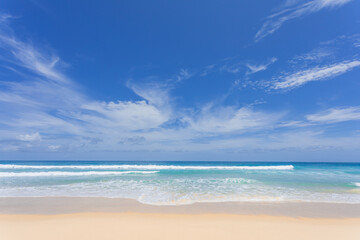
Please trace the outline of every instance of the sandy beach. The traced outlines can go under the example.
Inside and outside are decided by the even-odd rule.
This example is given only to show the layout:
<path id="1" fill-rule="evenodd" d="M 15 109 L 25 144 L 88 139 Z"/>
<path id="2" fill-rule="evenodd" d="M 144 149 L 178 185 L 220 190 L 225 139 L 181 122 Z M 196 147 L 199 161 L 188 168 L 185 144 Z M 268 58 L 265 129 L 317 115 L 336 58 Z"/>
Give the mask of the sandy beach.
<path id="1" fill-rule="evenodd" d="M 4 240 L 37 239 L 35 240 L 56 239 L 279 239 L 335 239 L 360 239 L 360 219 L 320 219 L 265 216 L 256 216 L 221 214 L 202 214 L 198 215 L 184 214 L 161 214 L 139 213 L 80 213 L 76 214 L 54 215 L 0 215 L 0 238 Z"/>
<path id="2" fill-rule="evenodd" d="M 89 198 L 0 198 L 0 239 L 7 240 L 34 239 L 38 240 L 47 239 L 328 239 L 360 239 L 360 206 L 355 204 L 276 203 L 209 203 L 180 206 L 153 206 L 141 204 L 135 201 L 123 199 Z"/>

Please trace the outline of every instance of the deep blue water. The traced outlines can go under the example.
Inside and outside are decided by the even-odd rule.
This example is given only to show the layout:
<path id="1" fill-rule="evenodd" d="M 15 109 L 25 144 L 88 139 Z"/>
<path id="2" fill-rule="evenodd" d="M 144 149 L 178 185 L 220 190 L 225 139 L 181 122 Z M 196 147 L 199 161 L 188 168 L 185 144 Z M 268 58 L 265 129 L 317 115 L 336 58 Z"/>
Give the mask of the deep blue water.
<path id="1" fill-rule="evenodd" d="M 360 163 L 297 163 L 283 162 L 279 163 L 259 162 L 155 162 L 82 161 L 0 161 L 0 197 L 16 196 L 90 196 L 114 197 L 135 199 L 143 203 L 164 205 L 173 204 L 189 204 L 195 202 L 253 201 L 304 201 L 321 202 L 360 203 Z"/>

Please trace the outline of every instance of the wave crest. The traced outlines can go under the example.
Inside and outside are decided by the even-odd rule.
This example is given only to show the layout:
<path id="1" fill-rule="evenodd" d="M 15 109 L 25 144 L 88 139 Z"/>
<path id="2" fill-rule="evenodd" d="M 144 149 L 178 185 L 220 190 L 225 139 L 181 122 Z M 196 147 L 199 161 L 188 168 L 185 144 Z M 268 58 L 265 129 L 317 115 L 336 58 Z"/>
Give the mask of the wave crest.
<path id="1" fill-rule="evenodd" d="M 120 172 L 112 171 L 106 171 L 102 172 L 98 171 L 78 172 L 60 172 L 54 171 L 52 172 L 16 172 L 18 173 L 12 172 L 0 172 L 0 177 L 40 177 L 47 176 L 45 177 L 52 176 L 79 176 L 100 175 L 122 175 L 141 174 L 154 174 L 159 172 L 157 171 L 124 171 Z"/>
<path id="2" fill-rule="evenodd" d="M 130 170 L 293 170 L 295 166 L 291 165 L 286 165 L 264 166 L 189 166 L 167 165 L 65 165 L 61 166 L 59 165 L 55 166 L 45 165 L 37 165 L 39 166 L 31 165 L 26 165 L 4 164 L 0 164 L 0 169 L 107 169 Z"/>

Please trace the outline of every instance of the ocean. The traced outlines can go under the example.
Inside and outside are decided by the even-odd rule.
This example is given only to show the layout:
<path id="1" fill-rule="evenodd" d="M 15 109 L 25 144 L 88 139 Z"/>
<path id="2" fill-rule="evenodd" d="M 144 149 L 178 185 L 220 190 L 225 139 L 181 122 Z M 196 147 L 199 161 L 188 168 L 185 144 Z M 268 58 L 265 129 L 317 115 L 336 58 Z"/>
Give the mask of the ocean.
<path id="1" fill-rule="evenodd" d="M 142 203 L 156 205 L 172 205 L 191 204 L 197 202 L 254 202 L 322 202 L 360 204 L 360 163 L 303 163 L 283 162 L 279 163 L 230 162 L 156 162 L 92 161 L 0 161 L 0 197 L 52 197 L 56 196 L 67 197 L 101 197 L 134 199 Z"/>

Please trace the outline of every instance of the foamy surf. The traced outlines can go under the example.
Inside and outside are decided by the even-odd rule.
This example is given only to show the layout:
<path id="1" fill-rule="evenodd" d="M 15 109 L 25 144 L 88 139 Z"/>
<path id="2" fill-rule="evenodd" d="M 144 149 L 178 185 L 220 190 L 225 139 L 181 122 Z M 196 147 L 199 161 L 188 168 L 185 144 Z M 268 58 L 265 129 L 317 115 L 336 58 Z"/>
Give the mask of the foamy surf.
<path id="1" fill-rule="evenodd" d="M 124 171 L 120 172 L 112 171 L 98 171 L 78 172 L 66 172 L 54 171 L 52 172 L 4 172 L 0 172 L 0 177 L 39 177 L 60 176 L 79 176 L 104 175 L 126 175 L 145 174 L 154 174 L 159 172 L 157 171 Z"/>
<path id="2" fill-rule="evenodd" d="M 0 169 L 107 169 L 130 170 L 293 170 L 295 166 L 291 165 L 287 165 L 259 166 L 192 166 L 162 165 L 62 165 L 64 166 L 58 165 L 54 166 L 48 165 L 24 165 L 4 164 L 0 164 Z"/>
<path id="3" fill-rule="evenodd" d="M 285 201 L 326 202 L 360 204 L 360 164 L 306 163 L 272 163 L 266 162 L 258 163 L 222 162 L 115 162 L 97 161 L 91 162 L 63 161 L 49 162 L 32 161 L 22 162 L 0 161 L 0 197 L 45 197 L 49 196 L 74 197 L 102 197 L 134 199 L 146 204 L 163 205 L 172 205 L 191 204 L 197 202 L 254 202 Z"/>

